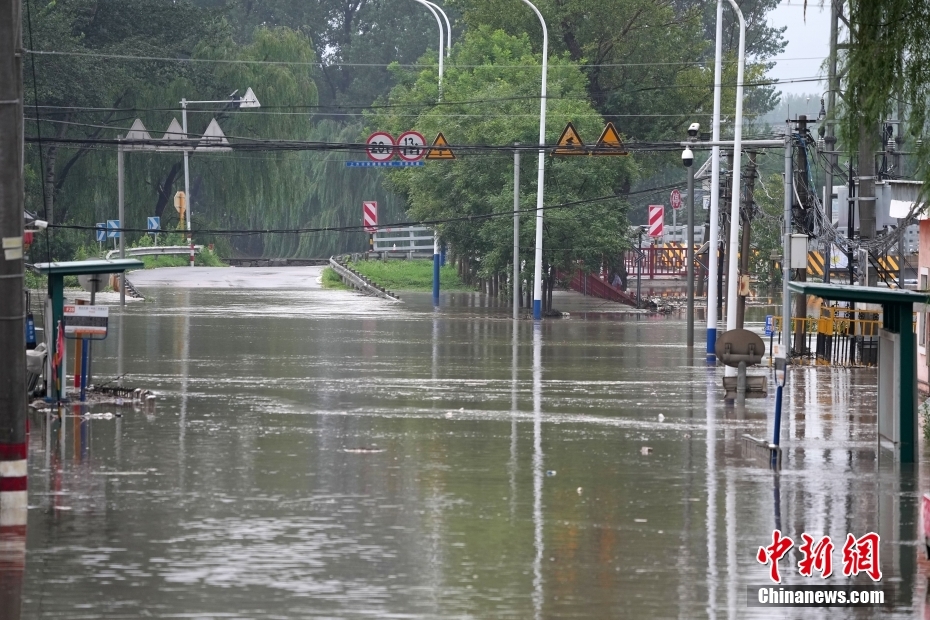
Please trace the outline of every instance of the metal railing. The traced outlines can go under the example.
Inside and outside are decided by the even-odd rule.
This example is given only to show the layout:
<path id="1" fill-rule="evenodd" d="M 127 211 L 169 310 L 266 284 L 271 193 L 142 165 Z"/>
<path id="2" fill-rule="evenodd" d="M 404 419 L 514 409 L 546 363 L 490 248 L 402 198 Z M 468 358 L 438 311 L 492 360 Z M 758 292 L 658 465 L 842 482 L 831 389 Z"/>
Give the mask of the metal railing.
<path id="1" fill-rule="evenodd" d="M 878 360 L 878 335 L 883 323 L 881 310 L 825 306 L 819 309 L 819 315 L 804 318 L 792 317 L 790 325 L 792 356 L 796 363 L 816 365 L 855 366 L 875 366 Z M 782 316 L 774 316 L 774 332 L 769 341 L 781 343 Z M 916 332 L 916 314 L 914 328 Z"/>

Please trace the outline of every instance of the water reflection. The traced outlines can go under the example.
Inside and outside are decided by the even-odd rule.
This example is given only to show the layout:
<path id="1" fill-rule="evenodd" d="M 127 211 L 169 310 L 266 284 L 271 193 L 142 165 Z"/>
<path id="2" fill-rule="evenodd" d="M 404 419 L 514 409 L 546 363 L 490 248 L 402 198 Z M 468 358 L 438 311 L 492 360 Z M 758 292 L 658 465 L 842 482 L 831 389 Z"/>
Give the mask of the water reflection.
<path id="1" fill-rule="evenodd" d="M 772 399 L 749 400 L 742 413 L 721 404 L 720 370 L 684 363 L 684 322 L 672 316 L 628 321 L 551 321 L 540 327 L 510 320 L 508 308 L 462 293 L 435 314 L 428 294 L 388 311 L 349 293 L 301 291 L 295 299 L 211 291 L 160 289 L 149 304 L 127 307 L 123 315 L 125 385 L 151 387 L 162 394 L 158 416 L 127 410 L 125 417 L 109 420 L 45 413 L 33 418 L 29 539 L 22 617 L 62 618 L 83 617 L 364 617 L 448 618 L 767 617 L 766 610 L 745 608 L 745 586 L 768 579 L 754 552 L 779 527 L 797 541 L 802 531 L 835 536 L 881 531 L 883 570 L 897 592 L 892 607 L 858 614 L 864 618 L 912 616 L 919 577 L 916 556 L 918 478 L 874 457 L 874 372 L 793 368 L 786 393 L 785 470 L 778 476 L 741 454 L 741 435 L 770 436 Z M 115 376 L 120 369 L 118 338 L 96 348 L 98 376 Z M 804 618 L 833 618 L 826 610 L 805 610 Z M 787 574 L 798 559 L 782 562 Z M 803 583 L 795 569 L 788 582 Z"/>

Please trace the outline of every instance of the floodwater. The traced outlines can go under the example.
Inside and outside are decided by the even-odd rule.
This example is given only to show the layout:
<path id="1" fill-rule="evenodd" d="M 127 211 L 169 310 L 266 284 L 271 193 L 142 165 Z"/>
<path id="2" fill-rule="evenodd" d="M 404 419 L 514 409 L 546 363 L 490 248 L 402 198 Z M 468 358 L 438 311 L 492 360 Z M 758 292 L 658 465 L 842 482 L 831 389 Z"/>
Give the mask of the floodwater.
<path id="1" fill-rule="evenodd" d="M 168 278 L 141 273 L 131 279 L 149 300 L 111 309 L 110 336 L 94 348 L 97 383 L 123 374 L 122 384 L 158 392 L 156 411 L 101 405 L 94 413 L 123 412 L 122 418 L 88 419 L 32 414 L 27 551 L 21 601 L 3 600 L 4 618 L 534 618 L 903 618 L 923 615 L 927 572 L 919 558 L 917 500 L 928 478 L 876 451 L 874 370 L 792 368 L 786 390 L 783 471 L 776 476 L 744 446 L 743 434 L 771 438 L 773 396 L 737 407 L 722 400 L 721 370 L 706 367 L 699 347 L 693 363 L 685 346 L 684 316 L 605 314 L 514 324 L 505 308 L 477 294 L 446 294 L 437 313 L 428 294 L 407 294 L 399 304 L 320 288 L 315 279 L 272 270 L 227 269 L 208 289 L 193 271 Z M 755 559 L 778 527 L 797 544 L 779 564 L 785 584 L 872 584 L 867 576 L 842 578 L 842 545 L 847 534 L 880 533 L 885 606 L 844 610 L 747 607 L 747 586 L 771 584 L 768 568 Z M 802 531 L 834 538 L 834 574 L 829 580 L 800 577 L 797 566 Z"/>

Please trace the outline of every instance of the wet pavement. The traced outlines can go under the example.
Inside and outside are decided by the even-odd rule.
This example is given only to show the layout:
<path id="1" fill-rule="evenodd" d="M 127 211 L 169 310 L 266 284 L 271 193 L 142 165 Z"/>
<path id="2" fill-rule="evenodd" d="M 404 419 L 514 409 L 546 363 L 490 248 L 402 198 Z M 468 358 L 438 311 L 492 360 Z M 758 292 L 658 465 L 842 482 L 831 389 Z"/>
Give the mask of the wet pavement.
<path id="1" fill-rule="evenodd" d="M 928 574 L 919 561 L 917 499 L 926 485 L 914 470 L 894 464 L 888 451 L 876 454 L 874 369 L 792 368 L 786 390 L 784 470 L 774 475 L 746 446 L 741 436 L 771 437 L 774 398 L 751 400 L 743 408 L 722 402 L 721 369 L 707 368 L 700 350 L 689 356 L 683 317 L 611 312 L 531 323 L 510 321 L 508 305 L 471 293 L 444 294 L 437 313 L 428 294 L 405 293 L 403 305 L 319 287 L 319 268 L 276 269 L 160 270 L 130 275 L 148 301 L 110 309 L 110 336 L 94 347 L 97 382 L 121 376 L 123 385 L 157 391 L 157 409 L 95 408 L 124 415 L 107 420 L 34 413 L 30 441 L 30 506 L 21 602 L 3 601 L 3 618 L 732 618 L 920 617 Z M 771 544 L 775 527 L 798 542 L 780 564 L 785 584 L 871 584 L 865 575 L 849 580 L 840 575 L 844 537 L 879 532 L 885 606 L 847 610 L 748 608 L 746 586 L 770 584 L 768 567 L 755 560 L 758 547 Z M 826 581 L 798 575 L 800 533 L 833 536 L 835 575 Z M 749 311 L 760 331 L 765 307 Z"/>

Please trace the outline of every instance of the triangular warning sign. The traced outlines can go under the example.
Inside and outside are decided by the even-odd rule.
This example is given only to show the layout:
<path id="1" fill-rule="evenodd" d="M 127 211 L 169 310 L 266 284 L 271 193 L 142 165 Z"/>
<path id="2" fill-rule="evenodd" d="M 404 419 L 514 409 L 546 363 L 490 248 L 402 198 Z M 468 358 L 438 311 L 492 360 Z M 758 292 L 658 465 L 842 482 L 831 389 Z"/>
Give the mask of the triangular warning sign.
<path id="1" fill-rule="evenodd" d="M 596 155 L 628 155 L 624 148 L 622 141 L 617 131 L 612 122 L 608 122 L 603 131 L 598 141 L 591 152 Z"/>
<path id="2" fill-rule="evenodd" d="M 442 133 L 440 131 L 424 159 L 441 160 L 453 160 L 457 158 L 449 147 L 449 145 Z"/>
<path id="3" fill-rule="evenodd" d="M 552 155 L 582 155 L 586 154 L 583 142 L 570 121 L 561 135 L 557 144 L 557 148 L 553 151 Z"/>

